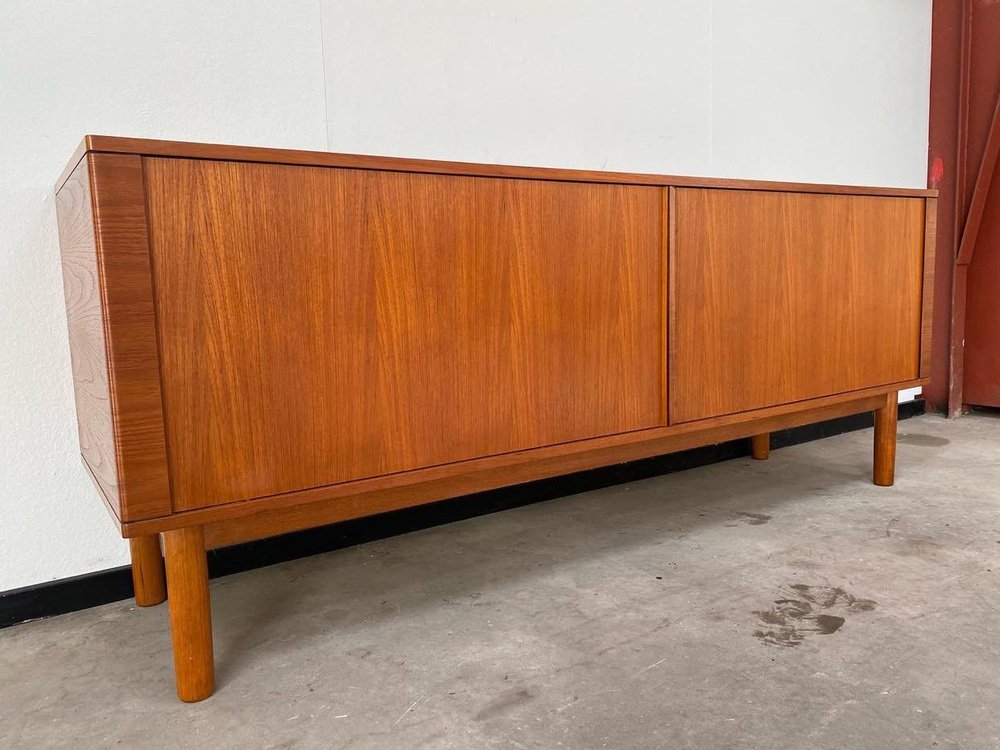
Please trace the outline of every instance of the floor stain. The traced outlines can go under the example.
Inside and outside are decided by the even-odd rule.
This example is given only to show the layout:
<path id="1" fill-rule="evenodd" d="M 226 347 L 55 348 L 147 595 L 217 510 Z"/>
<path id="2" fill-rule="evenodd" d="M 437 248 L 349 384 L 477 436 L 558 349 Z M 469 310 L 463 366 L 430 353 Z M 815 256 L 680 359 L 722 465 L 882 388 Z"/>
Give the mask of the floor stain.
<path id="1" fill-rule="evenodd" d="M 526 688 L 517 688 L 503 692 L 479 711 L 474 718 L 478 721 L 487 721 L 531 701 L 535 696 Z"/>
<path id="2" fill-rule="evenodd" d="M 900 433 L 897 437 L 897 442 L 912 446 L 925 447 L 939 447 L 949 445 L 951 441 L 945 438 L 931 435 L 916 433 Z"/>
<path id="3" fill-rule="evenodd" d="M 860 599 L 839 587 L 815 586 L 798 583 L 787 587 L 787 596 L 776 600 L 769 610 L 754 611 L 762 627 L 754 631 L 754 636 L 769 645 L 792 647 L 800 645 L 806 638 L 814 634 L 830 635 L 838 631 L 845 624 L 847 615 L 870 611 L 876 608 L 877 603 L 869 599 Z"/>
<path id="4" fill-rule="evenodd" d="M 745 512 L 711 509 L 698 509 L 696 514 L 700 517 L 708 517 L 710 514 L 710 510 L 723 515 L 747 525 L 762 525 L 766 524 L 773 519 L 771 515 L 760 513 Z M 740 523 L 725 523 L 725 527 L 736 527 Z"/>

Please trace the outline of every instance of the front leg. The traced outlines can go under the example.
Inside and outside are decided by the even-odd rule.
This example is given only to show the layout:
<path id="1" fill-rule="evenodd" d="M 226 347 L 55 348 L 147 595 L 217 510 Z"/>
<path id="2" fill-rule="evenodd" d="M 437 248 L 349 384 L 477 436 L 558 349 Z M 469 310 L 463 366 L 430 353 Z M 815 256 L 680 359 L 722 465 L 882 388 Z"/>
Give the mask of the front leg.
<path id="1" fill-rule="evenodd" d="M 196 702 L 209 697 L 214 689 L 214 663 L 207 559 L 202 526 L 194 526 L 163 533 L 166 558 L 166 569 L 177 694 L 183 702 Z"/>

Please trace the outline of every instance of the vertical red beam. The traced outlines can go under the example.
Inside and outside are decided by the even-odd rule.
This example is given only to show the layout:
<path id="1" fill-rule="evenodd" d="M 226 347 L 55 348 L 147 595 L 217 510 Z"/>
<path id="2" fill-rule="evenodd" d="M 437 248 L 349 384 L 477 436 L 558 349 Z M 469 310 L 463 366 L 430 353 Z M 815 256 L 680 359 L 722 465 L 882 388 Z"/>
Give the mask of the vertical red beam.
<path id="1" fill-rule="evenodd" d="M 934 0 L 932 18 L 928 185 L 939 190 L 935 276 L 932 362 L 930 383 L 923 390 L 929 409 L 940 411 L 947 409 L 951 379 L 951 343 L 955 247 L 958 239 L 957 216 L 959 211 L 958 166 L 962 160 L 964 126 L 960 122 L 962 81 L 966 66 L 963 53 L 966 46 L 963 42 L 968 0 Z"/>
<path id="2" fill-rule="evenodd" d="M 933 335 L 934 339 L 931 382 L 923 391 L 929 407 L 956 415 L 962 410 L 969 264 L 958 262 L 958 250 L 970 210 L 974 188 L 988 149 L 989 134 L 1000 88 L 1000 5 L 979 0 L 933 0 L 928 183 L 940 190 Z"/>

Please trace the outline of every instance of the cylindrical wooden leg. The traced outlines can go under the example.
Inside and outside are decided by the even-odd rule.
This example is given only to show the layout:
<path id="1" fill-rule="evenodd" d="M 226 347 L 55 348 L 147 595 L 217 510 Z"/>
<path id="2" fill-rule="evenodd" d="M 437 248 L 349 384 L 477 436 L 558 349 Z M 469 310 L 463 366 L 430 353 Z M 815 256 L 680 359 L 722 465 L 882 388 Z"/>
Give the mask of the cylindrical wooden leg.
<path id="1" fill-rule="evenodd" d="M 894 391 L 886 396 L 886 404 L 875 411 L 874 460 L 873 478 L 874 484 L 881 486 L 893 486 L 894 479 L 898 409 L 897 395 Z"/>
<path id="2" fill-rule="evenodd" d="M 196 702 L 209 697 L 214 689 L 214 664 L 207 562 L 203 531 L 200 526 L 164 532 L 164 543 L 177 694 L 183 702 Z"/>
<path id="3" fill-rule="evenodd" d="M 166 585 L 163 561 L 158 534 L 129 538 L 132 575 L 136 604 L 141 607 L 155 606 L 166 599 Z"/>
<path id="4" fill-rule="evenodd" d="M 770 433 L 764 433 L 751 436 L 751 454 L 754 459 L 761 460 L 765 460 L 769 458 L 770 440 Z"/>

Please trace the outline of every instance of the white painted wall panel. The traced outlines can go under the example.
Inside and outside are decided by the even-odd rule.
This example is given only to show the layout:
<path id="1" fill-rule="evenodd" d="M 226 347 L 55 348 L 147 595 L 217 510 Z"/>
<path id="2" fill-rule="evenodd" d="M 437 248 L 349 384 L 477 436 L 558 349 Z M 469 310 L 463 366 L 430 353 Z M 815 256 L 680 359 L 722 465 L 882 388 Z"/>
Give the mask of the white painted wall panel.
<path id="1" fill-rule="evenodd" d="M 425 0 L 328 0 L 181 2 L 74 2 L 7 0 L 0 7 L 0 400 L 0 591 L 122 564 L 127 556 L 80 464 L 77 450 L 52 184 L 80 137 L 87 132 L 534 165 L 908 186 L 924 185 L 929 77 L 930 0 L 624 0 L 620 2 L 553 0 Z"/>
<path id="2" fill-rule="evenodd" d="M 849 184 L 925 187 L 928 139 L 931 3 L 927 0 L 804 0 L 714 0 L 711 174 L 717 176 Z"/>
<path id="3" fill-rule="evenodd" d="M 127 547 L 113 527 L 79 460 L 53 193 L 53 184 L 83 134 L 100 133 L 313 148 L 325 148 L 324 80 L 317 4 L 309 0 L 290 2 L 65 2 L 4 0 L 0 10 L 0 380 L 0 591 L 127 563 Z"/>
<path id="4" fill-rule="evenodd" d="M 705 171 L 710 145 L 707 123 L 711 104 L 708 57 L 710 17 L 703 0 L 672 2 L 582 0 L 509 0 L 489 3 L 449 0 L 358 2 L 351 0 L 324 0 L 330 146 L 332 150 L 527 165 L 685 173 Z"/>

